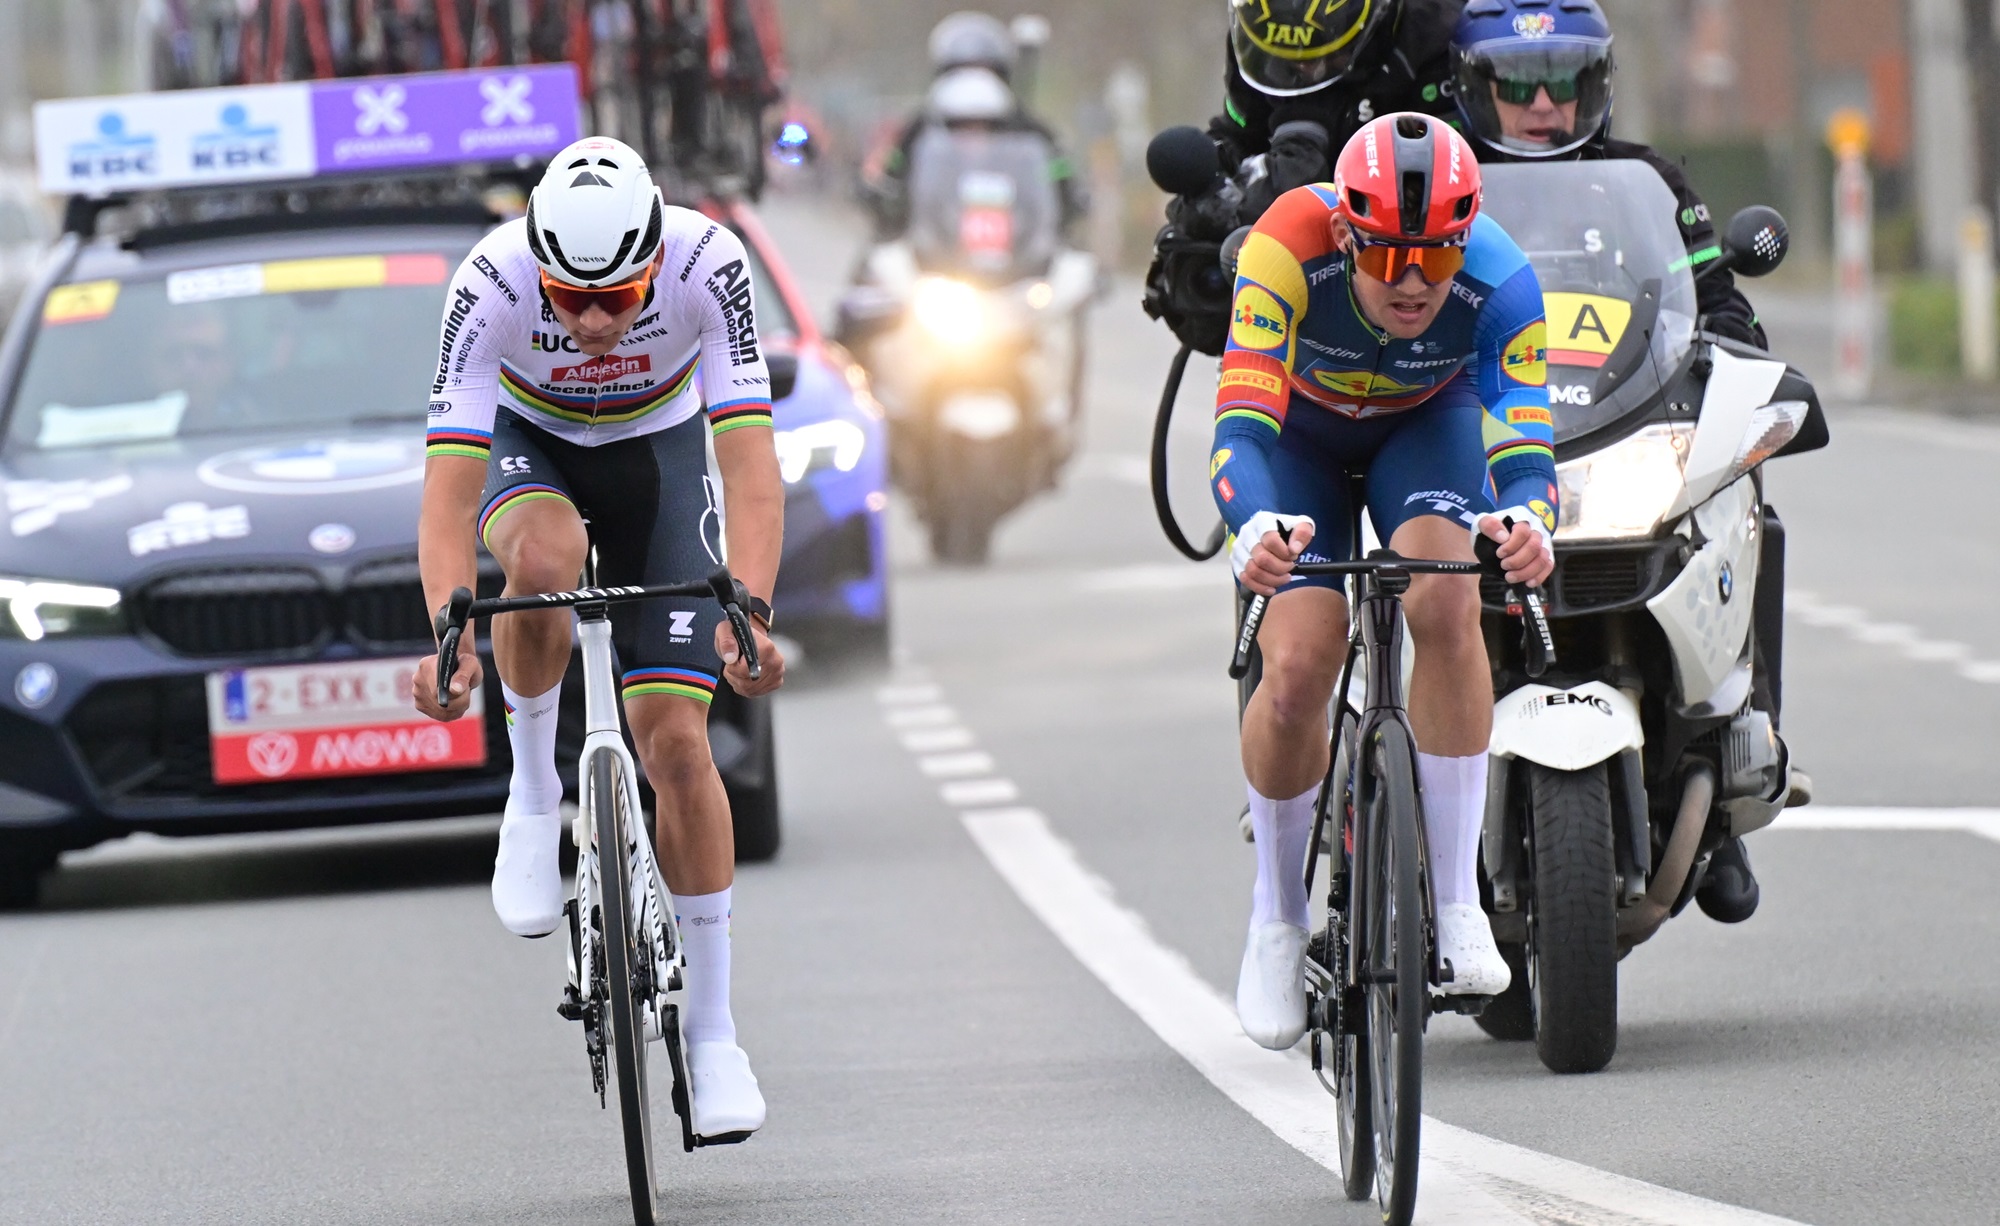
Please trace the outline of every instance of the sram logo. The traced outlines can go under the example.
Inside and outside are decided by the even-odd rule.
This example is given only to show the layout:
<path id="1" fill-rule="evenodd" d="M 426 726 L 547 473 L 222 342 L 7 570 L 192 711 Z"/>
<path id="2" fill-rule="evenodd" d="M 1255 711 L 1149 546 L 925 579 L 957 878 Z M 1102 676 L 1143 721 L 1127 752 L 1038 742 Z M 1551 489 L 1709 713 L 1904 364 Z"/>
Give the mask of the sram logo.
<path id="1" fill-rule="evenodd" d="M 548 382 L 555 383 L 579 382 L 586 383 L 604 383 L 650 372 L 650 357 L 645 354 L 609 355 L 579 365 L 557 368 L 551 371 Z"/>

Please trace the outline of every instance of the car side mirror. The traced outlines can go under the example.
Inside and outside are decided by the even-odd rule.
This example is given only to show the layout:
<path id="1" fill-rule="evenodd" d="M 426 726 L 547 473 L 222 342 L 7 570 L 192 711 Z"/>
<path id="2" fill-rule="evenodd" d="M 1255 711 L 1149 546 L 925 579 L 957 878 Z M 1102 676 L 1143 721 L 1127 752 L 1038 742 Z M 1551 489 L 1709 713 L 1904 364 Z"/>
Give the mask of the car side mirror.
<path id="1" fill-rule="evenodd" d="M 795 391 L 799 370 L 799 361 L 796 353 L 788 352 L 767 351 L 765 356 L 770 379 L 771 398 L 774 402 L 788 398 Z"/>
<path id="2" fill-rule="evenodd" d="M 1789 251 L 1789 230 L 1784 218 L 1774 209 L 1762 205 L 1748 207 L 1736 213 L 1729 223 L 1724 238 L 1724 245 L 1730 267 L 1740 275 L 1754 278 L 1768 275 L 1782 264 Z"/>

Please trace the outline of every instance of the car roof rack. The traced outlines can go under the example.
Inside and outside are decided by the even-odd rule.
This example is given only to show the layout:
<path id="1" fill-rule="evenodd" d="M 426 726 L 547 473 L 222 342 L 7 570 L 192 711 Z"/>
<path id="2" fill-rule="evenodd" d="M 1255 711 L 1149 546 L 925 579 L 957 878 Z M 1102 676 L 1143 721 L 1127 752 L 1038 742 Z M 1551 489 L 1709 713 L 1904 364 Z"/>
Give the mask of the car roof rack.
<path id="1" fill-rule="evenodd" d="M 37 102 L 34 115 L 39 180 L 44 191 L 65 196 L 64 231 L 95 237 L 105 214 L 116 207 L 148 215 L 126 242 L 150 245 L 200 236 L 325 226 L 331 212 L 351 213 L 361 223 L 471 218 L 482 187 L 498 183 L 524 190 L 538 178 L 542 161 L 579 137 L 580 117 L 575 66 L 559 64 L 284 83 Z"/>

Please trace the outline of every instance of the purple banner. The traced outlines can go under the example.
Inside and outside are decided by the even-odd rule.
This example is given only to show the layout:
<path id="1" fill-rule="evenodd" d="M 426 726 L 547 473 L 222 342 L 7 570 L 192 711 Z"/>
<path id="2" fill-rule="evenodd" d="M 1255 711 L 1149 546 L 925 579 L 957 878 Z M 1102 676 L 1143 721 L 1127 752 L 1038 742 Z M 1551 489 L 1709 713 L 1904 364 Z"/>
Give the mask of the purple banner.
<path id="1" fill-rule="evenodd" d="M 510 159 L 516 155 L 547 157 L 580 137 L 578 94 L 574 67 L 564 64 L 311 82 L 312 113 L 319 173 Z"/>

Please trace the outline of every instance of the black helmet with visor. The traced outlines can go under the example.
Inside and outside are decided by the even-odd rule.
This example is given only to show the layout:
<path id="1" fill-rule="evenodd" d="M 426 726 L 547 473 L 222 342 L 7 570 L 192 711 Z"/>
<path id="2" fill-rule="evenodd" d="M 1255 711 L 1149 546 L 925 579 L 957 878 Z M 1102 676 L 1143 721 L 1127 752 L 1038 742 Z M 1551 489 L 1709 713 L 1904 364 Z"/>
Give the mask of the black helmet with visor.
<path id="1" fill-rule="evenodd" d="M 1307 94 L 1336 83 L 1371 66 L 1369 57 L 1381 34 L 1394 29 L 1402 0 L 1231 0 L 1231 46 L 1244 81 L 1263 94 L 1283 97 Z"/>

